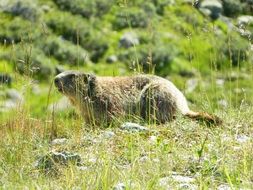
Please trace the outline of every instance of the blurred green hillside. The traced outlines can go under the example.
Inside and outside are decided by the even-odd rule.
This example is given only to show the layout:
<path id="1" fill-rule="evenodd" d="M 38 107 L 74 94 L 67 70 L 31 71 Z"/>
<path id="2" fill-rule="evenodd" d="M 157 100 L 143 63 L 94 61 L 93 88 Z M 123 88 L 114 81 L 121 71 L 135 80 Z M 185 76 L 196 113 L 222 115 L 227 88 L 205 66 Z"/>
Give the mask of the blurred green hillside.
<path id="1" fill-rule="evenodd" d="M 238 107 L 243 102 L 253 104 L 253 93 L 251 81 L 253 56 L 253 2 L 249 0 L 224 0 L 220 1 L 212 0 L 193 1 L 189 0 L 92 0 L 0 0 L 0 92 L 0 113 L 15 108 L 21 100 L 26 100 L 24 105 L 34 115 L 41 117 L 50 103 L 54 102 L 61 97 L 50 85 L 54 76 L 65 69 L 77 69 L 87 72 L 92 72 L 98 75 L 129 75 L 140 72 L 152 73 L 169 78 L 184 92 L 189 100 L 198 106 L 202 106 L 205 110 L 222 107 L 226 109 L 227 105 Z M 203 105 L 207 101 L 209 106 Z"/>
<path id="2" fill-rule="evenodd" d="M 206 73 L 211 69 L 225 70 L 239 64 L 245 66 L 252 61 L 252 45 L 253 19 L 252 0 L 244 0 L 201 1 L 181 0 L 152 0 L 148 1 L 140 0 L 56 0 L 0 0 L 0 54 L 1 72 L 10 72 L 14 70 L 40 80 L 48 79 L 55 74 L 55 68 L 61 66 L 65 68 L 77 68 L 95 72 L 103 75 L 126 74 L 130 71 L 136 71 L 153 72 L 165 76 L 172 73 L 190 74 L 196 70 Z"/>

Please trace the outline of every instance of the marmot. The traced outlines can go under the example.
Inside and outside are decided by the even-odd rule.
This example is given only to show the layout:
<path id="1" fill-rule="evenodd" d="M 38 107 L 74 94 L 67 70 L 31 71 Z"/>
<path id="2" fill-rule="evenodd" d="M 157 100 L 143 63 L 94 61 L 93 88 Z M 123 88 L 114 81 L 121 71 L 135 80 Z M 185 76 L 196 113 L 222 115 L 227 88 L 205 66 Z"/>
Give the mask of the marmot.
<path id="1" fill-rule="evenodd" d="M 170 121 L 175 118 L 177 111 L 186 116 L 193 119 L 205 121 L 209 123 L 219 124 L 222 121 L 217 117 L 204 112 L 195 112 L 190 110 L 185 97 L 180 90 L 178 90 L 174 84 L 168 80 L 154 75 L 141 75 L 122 77 L 99 77 L 92 74 L 83 73 L 78 71 L 66 71 L 56 76 L 54 82 L 59 92 L 67 96 L 74 106 L 78 107 L 85 121 L 91 124 L 108 124 L 113 120 L 121 117 L 122 116 L 132 116 L 141 118 L 147 121 L 154 121 L 157 123 L 164 123 Z"/>

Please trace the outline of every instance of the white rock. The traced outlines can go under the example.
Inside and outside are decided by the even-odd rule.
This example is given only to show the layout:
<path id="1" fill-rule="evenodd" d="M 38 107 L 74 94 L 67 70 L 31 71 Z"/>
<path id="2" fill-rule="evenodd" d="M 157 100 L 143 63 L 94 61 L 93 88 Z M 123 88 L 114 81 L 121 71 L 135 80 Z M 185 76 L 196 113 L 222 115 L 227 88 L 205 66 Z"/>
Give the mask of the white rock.
<path id="1" fill-rule="evenodd" d="M 159 185 L 163 187 L 167 187 L 168 188 L 170 184 L 170 178 L 168 177 L 162 177 L 164 178 L 160 178 L 158 182 Z"/>
<path id="2" fill-rule="evenodd" d="M 236 140 L 240 143 L 244 143 L 249 141 L 250 139 L 251 138 L 245 135 L 238 135 L 236 138 Z"/>
<path id="3" fill-rule="evenodd" d="M 157 141 L 157 136 L 152 135 L 152 136 L 149 137 L 149 141 L 153 144 L 155 144 Z"/>
<path id="4" fill-rule="evenodd" d="M 116 184 L 113 188 L 113 190 L 125 190 L 126 188 L 125 184 L 123 183 L 120 183 Z"/>
<path id="5" fill-rule="evenodd" d="M 69 141 L 65 138 L 60 138 L 52 140 L 51 144 L 54 145 L 62 145 L 67 143 L 65 142 Z"/>
<path id="6" fill-rule="evenodd" d="M 131 132 L 145 132 L 149 131 L 149 129 L 145 127 L 135 123 L 127 122 L 125 124 L 124 122 L 121 126 L 121 129 L 124 130 Z"/>
<path id="7" fill-rule="evenodd" d="M 136 34 L 132 32 L 128 32 L 124 34 L 123 35 L 121 38 L 119 43 L 121 47 L 129 48 L 131 47 L 139 44 L 139 40 Z"/>
<path id="8" fill-rule="evenodd" d="M 186 86 L 186 91 L 187 93 L 192 92 L 194 91 L 198 84 L 198 80 L 196 79 L 189 79 L 188 81 L 187 79 Z"/>
<path id="9" fill-rule="evenodd" d="M 144 162 L 148 160 L 150 158 L 147 156 L 142 156 L 139 160 L 140 162 Z"/>
<path id="10" fill-rule="evenodd" d="M 106 131 L 100 135 L 100 138 L 110 139 L 115 136 L 115 133 L 111 131 Z"/>
<path id="11" fill-rule="evenodd" d="M 78 170 L 83 171 L 87 171 L 89 168 L 86 166 L 79 166 L 78 168 L 77 166 Z"/>
<path id="12" fill-rule="evenodd" d="M 221 87 L 223 87 L 225 82 L 225 80 L 223 79 L 216 79 L 216 84 Z"/>
<path id="13" fill-rule="evenodd" d="M 10 90 L 7 90 L 6 94 L 7 98 L 13 100 L 15 102 L 22 102 L 23 101 L 23 97 L 17 90 L 13 89 L 8 89 Z"/>
<path id="14" fill-rule="evenodd" d="M 217 188 L 217 190 L 231 190 L 230 186 L 225 184 L 221 184 L 223 185 L 219 185 Z"/>
<path id="15" fill-rule="evenodd" d="M 244 16 L 239 16 L 237 19 L 237 23 L 239 27 L 242 25 L 247 25 L 253 23 L 253 16 L 247 15 L 242 15 Z"/>
<path id="16" fill-rule="evenodd" d="M 172 177 L 173 180 L 180 183 L 191 183 L 195 182 L 195 179 L 191 177 L 186 176 L 178 175 L 173 174 Z"/>
<path id="17" fill-rule="evenodd" d="M 227 108 L 228 106 L 228 102 L 224 99 L 218 101 L 218 105 L 224 108 Z"/>

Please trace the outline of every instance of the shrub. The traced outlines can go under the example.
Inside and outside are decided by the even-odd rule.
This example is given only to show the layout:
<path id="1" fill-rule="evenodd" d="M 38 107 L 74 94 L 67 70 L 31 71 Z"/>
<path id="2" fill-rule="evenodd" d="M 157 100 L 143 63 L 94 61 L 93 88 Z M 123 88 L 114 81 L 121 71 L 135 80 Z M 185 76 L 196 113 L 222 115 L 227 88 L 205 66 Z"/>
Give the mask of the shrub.
<path id="1" fill-rule="evenodd" d="M 155 5 L 157 14 L 162 15 L 164 14 L 164 11 L 165 7 L 171 4 L 173 4 L 174 1 L 172 0 L 152 0 L 153 4 Z"/>
<path id="2" fill-rule="evenodd" d="M 87 41 L 81 44 L 80 45 L 89 51 L 90 55 L 91 62 L 92 61 L 96 63 L 104 56 L 109 47 L 106 39 L 103 38 L 102 34 L 96 34 L 98 35 L 93 34 Z"/>
<path id="3" fill-rule="evenodd" d="M 138 49 L 131 48 L 128 50 L 122 52 L 118 56 L 120 60 L 121 61 L 125 63 L 129 66 L 134 69 L 137 69 L 139 65 L 143 70 L 145 72 L 151 73 L 153 70 L 157 73 L 161 75 L 166 75 L 171 69 L 171 64 L 174 58 L 177 53 L 175 47 L 174 49 L 171 45 L 161 44 L 163 43 L 158 43 L 153 46 L 154 47 L 144 46 L 140 46 L 136 48 Z"/>
<path id="4" fill-rule="evenodd" d="M 46 16 L 45 21 L 48 27 L 52 29 L 54 33 L 60 35 L 65 39 L 71 41 L 76 44 L 78 38 L 80 44 L 84 43 L 88 38 L 90 35 L 90 29 L 91 31 L 89 24 L 81 17 L 77 15 L 73 15 L 67 12 L 55 11 L 50 13 Z"/>
<path id="5" fill-rule="evenodd" d="M 75 45 L 70 42 L 63 39 L 59 37 L 58 38 L 54 36 L 49 36 L 42 44 L 42 49 L 46 55 L 50 55 L 56 58 L 57 60 L 66 64 L 73 65 L 83 64 L 85 62 L 83 61 L 88 61 L 88 53 L 81 47 L 77 45 Z"/>
<path id="6" fill-rule="evenodd" d="M 236 35 L 230 35 L 232 36 L 228 36 L 227 43 L 228 41 L 228 45 L 225 47 L 224 51 L 225 55 L 229 58 L 232 63 L 233 66 L 238 66 L 236 65 L 240 64 L 248 59 L 247 53 L 249 48 L 249 43 L 248 41 L 241 38 L 240 36 Z"/>
<path id="7" fill-rule="evenodd" d="M 224 15 L 228 16 L 229 17 L 235 17 L 241 13 L 243 9 L 242 3 L 240 1 L 236 0 L 222 0 Z"/>
<path id="8" fill-rule="evenodd" d="M 0 59 L 6 60 L 8 62 L 12 64 L 15 69 L 22 74 L 41 80 L 48 79 L 52 73 L 53 69 L 53 66 L 50 59 L 39 49 L 34 47 L 30 44 L 22 43 L 23 44 L 19 44 L 14 47 L 14 50 L 8 50 L 1 54 L 0 55 Z"/>
<path id="9" fill-rule="evenodd" d="M 134 8 L 127 8 L 129 9 L 121 10 L 120 10 L 116 13 L 115 18 L 113 22 L 113 28 L 117 30 L 127 28 L 130 26 L 134 28 L 141 27 L 139 28 L 143 28 L 147 27 L 148 23 L 148 19 L 147 15 L 142 9 Z"/>
<path id="10" fill-rule="evenodd" d="M 36 21 L 40 15 L 40 10 L 37 4 L 37 1 L 35 0 L 5 0 L 4 3 L 0 8 L 2 7 L 3 12 L 9 13 L 10 14 L 14 16 L 20 16 L 24 18 L 25 19 L 32 21 Z"/>
<path id="11" fill-rule="evenodd" d="M 13 43 L 18 43 L 22 41 L 26 42 L 30 42 L 33 41 L 41 36 L 41 32 L 37 25 L 28 21 L 24 20 L 19 17 L 14 17 L 13 19 L 11 18 L 5 17 L 2 19 L 0 19 L 0 26 L 1 24 L 0 33 L 0 43 L 12 44 Z"/>
<path id="12" fill-rule="evenodd" d="M 246 40 L 242 38 L 237 34 L 233 33 L 231 33 L 223 39 L 220 39 L 214 47 L 217 48 L 218 56 L 217 63 L 219 68 L 220 67 L 227 67 L 227 65 L 224 65 L 224 63 L 229 62 L 231 62 L 233 66 L 238 66 L 238 64 L 242 64 L 244 62 L 248 60 L 248 56 L 249 42 Z"/>
<path id="13" fill-rule="evenodd" d="M 65 12 L 56 12 L 52 13 L 49 13 L 46 18 L 46 22 L 49 27 L 57 34 L 62 36 L 63 38 L 72 42 L 75 44 L 78 44 L 85 49 L 90 52 L 90 57 L 93 62 L 98 62 L 99 58 L 103 56 L 108 48 L 108 47 L 107 43 L 102 34 L 91 27 L 81 16 L 75 15 Z"/>
<path id="14" fill-rule="evenodd" d="M 113 4 L 113 0 L 92 0 L 94 1 L 86 0 L 54 0 L 54 1 L 61 10 L 65 10 L 69 11 L 74 14 L 79 14 L 86 18 L 90 18 L 92 16 L 101 16 L 108 12 Z"/>

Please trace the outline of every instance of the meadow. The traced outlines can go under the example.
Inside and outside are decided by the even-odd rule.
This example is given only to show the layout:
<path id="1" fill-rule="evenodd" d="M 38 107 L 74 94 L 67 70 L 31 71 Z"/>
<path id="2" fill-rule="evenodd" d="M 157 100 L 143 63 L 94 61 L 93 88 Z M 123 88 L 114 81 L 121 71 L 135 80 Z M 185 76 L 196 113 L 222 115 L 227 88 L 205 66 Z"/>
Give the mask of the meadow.
<path id="1" fill-rule="evenodd" d="M 11 85 L 0 82 L 0 189 L 144 189 L 217 189 L 221 190 L 234 189 L 253 189 L 253 116 L 253 52 L 252 48 L 253 20 L 244 26 L 244 30 L 251 32 L 251 36 L 244 36 L 238 28 L 238 18 L 242 15 L 253 15 L 244 1 L 222 1 L 223 11 L 219 19 L 203 14 L 192 2 L 180 1 L 114 1 L 96 0 L 92 3 L 85 1 L 44 0 L 32 1 L 26 0 L 18 6 L 24 9 L 14 12 L 17 0 L 0 4 L 0 74 L 7 74 L 12 77 Z M 148 130 L 131 132 L 122 129 L 121 125 L 132 120 L 119 120 L 108 127 L 87 125 L 76 110 L 67 104 L 52 83 L 57 70 L 75 69 L 103 76 L 134 75 L 140 73 L 156 74 L 172 81 L 186 96 L 192 110 L 212 112 L 224 121 L 220 126 L 209 125 L 184 118 L 179 114 L 172 122 L 161 125 L 139 122 Z M 62 158 L 54 159 L 55 153 L 74 156 L 65 162 Z M 17 99 L 15 106 L 5 107 L 13 96 Z M 130 43 L 125 41 L 130 34 Z"/>

